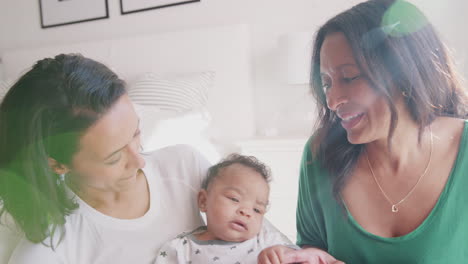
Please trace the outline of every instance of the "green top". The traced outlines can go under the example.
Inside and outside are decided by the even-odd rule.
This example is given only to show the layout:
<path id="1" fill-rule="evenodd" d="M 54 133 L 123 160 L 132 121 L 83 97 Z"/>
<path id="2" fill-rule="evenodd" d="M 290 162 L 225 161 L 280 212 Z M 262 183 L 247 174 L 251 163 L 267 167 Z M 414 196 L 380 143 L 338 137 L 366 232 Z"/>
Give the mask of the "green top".
<path id="1" fill-rule="evenodd" d="M 309 245 L 325 249 L 337 259 L 349 264 L 377 263 L 381 264 L 422 263 L 426 264 L 437 263 L 468 263 L 468 155 L 465 155 L 468 138 L 468 126 L 466 121 L 461 140 L 457 158 L 445 187 L 432 211 L 419 227 L 408 234 L 400 237 L 387 238 L 374 235 L 368 232 L 361 227 L 347 210 L 343 210 L 333 197 L 330 179 L 327 173 L 311 155 L 310 142 L 305 146 L 301 166 L 297 216 L 298 245 Z"/>

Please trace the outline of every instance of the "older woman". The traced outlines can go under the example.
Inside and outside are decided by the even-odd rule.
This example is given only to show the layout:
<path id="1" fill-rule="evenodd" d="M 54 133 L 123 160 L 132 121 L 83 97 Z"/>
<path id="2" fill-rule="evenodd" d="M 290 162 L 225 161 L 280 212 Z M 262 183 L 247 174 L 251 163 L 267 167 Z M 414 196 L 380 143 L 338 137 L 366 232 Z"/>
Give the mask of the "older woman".
<path id="1" fill-rule="evenodd" d="M 464 263 L 468 261 L 466 237 L 468 233 L 468 193 L 465 188 L 468 184 L 468 159 L 467 150 L 468 136 L 466 91 L 460 84 L 445 47 L 424 15 L 412 4 L 399 0 L 371 0 L 355 6 L 331 19 L 319 29 L 314 43 L 312 81 L 319 108 L 319 128 L 305 147 L 302 163 L 297 214 L 298 244 L 306 249 L 284 253 L 283 263 L 335 263 L 338 259 L 347 263 Z"/>
<path id="2" fill-rule="evenodd" d="M 105 66 L 97 62 L 79 55 L 60 55 L 56 57 L 40 60 L 11 87 L 0 106 L 0 200 L 3 204 L 2 212 L 12 217 L 25 236 L 16 248 L 9 263 L 152 263 L 161 244 L 183 230 L 198 227 L 202 222 L 196 203 L 196 192 L 209 165 L 207 161 L 192 149 L 182 146 L 170 147 L 143 155 L 140 153 L 139 120 L 126 93 L 124 82 Z"/>

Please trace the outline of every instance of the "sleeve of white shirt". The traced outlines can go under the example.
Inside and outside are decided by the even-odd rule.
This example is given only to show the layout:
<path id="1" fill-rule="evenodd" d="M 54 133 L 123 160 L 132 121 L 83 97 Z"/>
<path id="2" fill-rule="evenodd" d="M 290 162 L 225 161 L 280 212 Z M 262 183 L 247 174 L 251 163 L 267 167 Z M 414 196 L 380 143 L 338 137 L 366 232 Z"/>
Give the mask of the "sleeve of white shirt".
<path id="1" fill-rule="evenodd" d="M 178 239 L 176 239 L 165 243 L 160 249 L 158 253 L 155 261 L 154 264 L 178 264 L 178 258 L 177 243 L 176 243 Z"/>
<path id="2" fill-rule="evenodd" d="M 293 243 L 283 234 L 265 218 L 263 222 L 263 226 L 262 230 L 261 237 L 263 240 L 264 248 L 265 248 L 277 245 L 283 245 L 291 248 L 298 249 L 299 249 L 299 247 Z"/>
<path id="3" fill-rule="evenodd" d="M 33 264 L 37 263 L 58 264 L 65 264 L 58 256 L 51 247 L 48 247 L 40 243 L 35 244 L 25 239 L 22 239 L 15 249 L 8 263 L 9 264 Z"/>
<path id="4" fill-rule="evenodd" d="M 22 235 L 14 223 L 10 215 L 5 211 L 0 218 L 0 263 L 7 263 L 14 249 L 21 239 Z M 0 207 L 1 210 L 1 204 Z"/>

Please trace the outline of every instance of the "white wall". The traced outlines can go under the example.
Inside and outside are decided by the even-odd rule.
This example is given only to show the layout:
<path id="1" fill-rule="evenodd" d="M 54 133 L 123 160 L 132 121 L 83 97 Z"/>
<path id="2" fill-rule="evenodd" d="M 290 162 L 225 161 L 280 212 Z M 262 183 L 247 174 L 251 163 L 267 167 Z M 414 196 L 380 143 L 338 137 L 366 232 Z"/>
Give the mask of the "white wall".
<path id="1" fill-rule="evenodd" d="M 110 19 L 101 20 L 47 29 L 40 29 L 38 0 L 0 0 L 0 53 L 7 49 L 69 43 L 118 37 L 180 30 L 227 24 L 245 23 L 251 26 L 252 40 L 254 79 L 257 127 L 257 133 L 261 135 L 271 128 L 279 127 L 278 132 L 281 135 L 295 136 L 308 134 L 311 126 L 306 113 L 313 109 L 311 99 L 306 96 L 306 87 L 295 87 L 286 85 L 282 82 L 281 75 L 282 70 L 278 61 L 278 37 L 288 32 L 303 31 L 314 32 L 326 19 L 360 1 L 354 0 L 203 0 L 199 3 L 189 4 L 120 16 L 119 0 L 109 0 Z M 466 23 L 467 0 L 412 0 L 425 11 L 455 51 L 464 73 L 468 77 L 468 68 L 465 62 L 468 58 L 468 35 L 456 29 Z"/>

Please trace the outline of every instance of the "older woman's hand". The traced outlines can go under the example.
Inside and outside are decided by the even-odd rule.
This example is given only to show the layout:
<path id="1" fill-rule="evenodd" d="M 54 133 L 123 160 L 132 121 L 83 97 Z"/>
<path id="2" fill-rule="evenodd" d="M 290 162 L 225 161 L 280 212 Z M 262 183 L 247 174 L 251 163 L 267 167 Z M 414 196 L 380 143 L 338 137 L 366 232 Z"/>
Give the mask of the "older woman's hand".
<path id="1" fill-rule="evenodd" d="M 344 264 L 344 262 L 337 260 L 332 256 L 325 251 L 320 249 L 309 247 L 311 248 L 307 248 L 299 250 L 291 250 L 284 253 L 281 263 L 285 264 L 290 263 L 315 264 Z"/>

